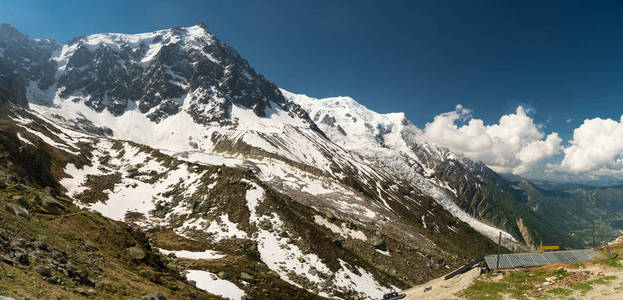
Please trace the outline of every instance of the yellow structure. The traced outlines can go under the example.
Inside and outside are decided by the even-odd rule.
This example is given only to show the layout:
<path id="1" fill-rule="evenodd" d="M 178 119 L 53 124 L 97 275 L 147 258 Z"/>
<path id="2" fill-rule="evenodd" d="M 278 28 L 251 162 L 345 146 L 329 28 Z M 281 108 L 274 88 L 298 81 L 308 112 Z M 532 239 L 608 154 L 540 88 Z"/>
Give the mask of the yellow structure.
<path id="1" fill-rule="evenodd" d="M 557 250 L 561 247 L 557 246 L 545 246 L 541 245 L 540 247 L 539 245 L 539 250 Z"/>

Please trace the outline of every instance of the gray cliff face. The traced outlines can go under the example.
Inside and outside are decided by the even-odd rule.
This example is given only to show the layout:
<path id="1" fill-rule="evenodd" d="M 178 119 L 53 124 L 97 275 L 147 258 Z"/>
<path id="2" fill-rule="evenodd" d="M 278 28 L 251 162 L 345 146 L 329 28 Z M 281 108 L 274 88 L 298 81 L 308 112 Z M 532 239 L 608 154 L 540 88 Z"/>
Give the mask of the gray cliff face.
<path id="1" fill-rule="evenodd" d="M 20 106 L 27 107 L 28 103 L 26 97 L 26 89 L 29 81 L 36 81 L 40 89 L 46 89 L 50 87 L 54 81 L 55 63 L 48 61 L 54 51 L 61 47 L 53 40 L 34 40 L 16 30 L 16 29 L 6 24 L 0 24 L 0 84 L 9 92 L 11 101 Z"/>

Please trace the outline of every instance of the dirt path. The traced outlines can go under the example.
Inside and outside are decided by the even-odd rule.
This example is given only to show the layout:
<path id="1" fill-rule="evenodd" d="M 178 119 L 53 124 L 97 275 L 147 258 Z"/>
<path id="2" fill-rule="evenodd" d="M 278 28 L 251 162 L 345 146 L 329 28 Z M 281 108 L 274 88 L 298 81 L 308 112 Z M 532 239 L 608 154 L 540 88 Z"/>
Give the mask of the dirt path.
<path id="1" fill-rule="evenodd" d="M 465 273 L 446 280 L 442 277 L 432 280 L 426 283 L 409 289 L 403 292 L 407 295 L 404 299 L 429 299 L 433 300 L 452 299 L 463 299 L 455 295 L 470 285 L 480 274 L 479 268 L 475 268 Z M 425 291 L 428 288 L 432 289 Z"/>

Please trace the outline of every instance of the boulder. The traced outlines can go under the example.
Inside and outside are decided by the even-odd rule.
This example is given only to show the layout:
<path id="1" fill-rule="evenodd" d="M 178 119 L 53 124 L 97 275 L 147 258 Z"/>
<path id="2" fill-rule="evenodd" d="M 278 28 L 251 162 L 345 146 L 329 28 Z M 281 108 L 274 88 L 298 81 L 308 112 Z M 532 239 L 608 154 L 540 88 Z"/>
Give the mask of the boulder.
<path id="1" fill-rule="evenodd" d="M 52 275 L 51 268 L 47 266 L 41 265 L 37 266 L 32 270 L 44 277 L 49 277 Z"/>
<path id="2" fill-rule="evenodd" d="M 15 202 L 23 207 L 29 208 L 31 203 L 23 196 L 19 195 L 17 195 L 13 197 L 13 199 Z"/>
<path id="3" fill-rule="evenodd" d="M 270 270 L 265 273 L 268 277 L 269 276 L 277 278 L 280 278 L 280 276 L 277 272 Z"/>
<path id="4" fill-rule="evenodd" d="M 36 245 L 39 249 L 47 252 L 49 251 L 48 244 L 44 241 L 38 241 L 36 244 Z"/>
<path id="5" fill-rule="evenodd" d="M 169 269 L 169 270 L 174 272 L 178 272 L 179 270 L 178 265 L 173 262 L 171 262 L 166 265 L 167 269 Z"/>
<path id="6" fill-rule="evenodd" d="M 137 260 L 142 260 L 144 257 L 145 259 L 146 254 L 142 249 L 137 246 L 135 246 L 127 249 L 128 254 L 134 259 Z"/>
<path id="7" fill-rule="evenodd" d="M 5 203 L 5 207 L 7 211 L 19 217 L 25 218 L 28 219 L 30 218 L 29 213 L 28 211 L 19 205 L 18 204 L 10 203 Z"/>
<path id="8" fill-rule="evenodd" d="M 352 230 L 356 230 L 357 228 L 356 224 L 351 221 L 350 221 L 347 226 L 347 228 Z"/>
<path id="9" fill-rule="evenodd" d="M 248 282 L 253 282 L 255 278 L 251 275 L 244 272 L 240 273 L 240 279 Z"/>
<path id="10" fill-rule="evenodd" d="M 95 282 L 95 287 L 101 289 L 110 289 L 112 286 L 113 285 L 112 282 L 106 279 L 100 279 Z"/>
<path id="11" fill-rule="evenodd" d="M 272 223 L 267 219 L 263 219 L 258 225 L 261 229 L 268 230 L 272 229 Z"/>
<path id="12" fill-rule="evenodd" d="M 41 204 L 47 213 L 55 215 L 57 215 L 61 214 L 64 210 L 64 206 L 58 201 L 52 197 L 47 195 L 45 195 L 40 197 Z"/>
<path id="13" fill-rule="evenodd" d="M 62 282 L 60 278 L 53 276 L 46 278 L 46 282 L 50 283 L 51 284 L 60 284 Z"/>
<path id="14" fill-rule="evenodd" d="M 30 264 L 30 260 L 28 254 L 24 253 L 21 253 L 17 254 L 17 259 L 20 264 L 24 265 L 28 265 Z"/>
<path id="15" fill-rule="evenodd" d="M 388 250 L 387 245 L 384 239 L 380 237 L 376 236 L 371 240 L 371 241 L 374 247 L 382 251 L 386 251 Z"/>
<path id="16" fill-rule="evenodd" d="M 95 286 L 95 282 L 92 281 L 89 277 L 89 272 L 85 269 L 80 272 L 75 274 L 77 278 L 78 282 L 84 285 L 91 286 Z"/>
<path id="17" fill-rule="evenodd" d="M 331 220 L 332 221 L 336 220 L 336 216 L 332 213 L 334 212 L 328 211 L 327 211 L 325 215 L 326 215 L 327 219 Z"/>
<path id="18" fill-rule="evenodd" d="M 0 258 L 1 261 L 9 265 L 16 265 L 18 262 L 12 257 L 8 255 L 1 255 Z"/>
<path id="19" fill-rule="evenodd" d="M 97 294 L 96 290 L 95 290 L 91 288 L 88 289 L 84 288 L 77 288 L 73 290 L 73 293 L 79 294 L 85 296 L 93 296 Z"/>

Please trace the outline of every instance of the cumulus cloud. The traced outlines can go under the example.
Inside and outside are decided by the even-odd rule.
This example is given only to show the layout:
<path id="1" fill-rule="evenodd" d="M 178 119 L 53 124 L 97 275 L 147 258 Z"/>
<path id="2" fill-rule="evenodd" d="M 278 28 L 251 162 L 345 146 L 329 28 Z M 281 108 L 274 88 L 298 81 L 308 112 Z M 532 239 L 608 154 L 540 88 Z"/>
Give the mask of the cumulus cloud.
<path id="1" fill-rule="evenodd" d="M 542 130 L 542 126 L 534 123 L 533 118 L 528 115 L 528 111 L 522 106 L 517 107 L 516 112 L 502 116 L 497 124 L 485 125 L 483 120 L 471 117 L 471 111 L 458 104 L 455 110 L 436 116 L 432 122 L 426 124 L 421 136 L 425 140 L 448 147 L 452 150 L 464 153 L 469 158 L 481 161 L 498 172 L 511 172 L 515 174 L 523 174 L 529 172 L 541 161 L 560 153 L 562 140 L 556 132 L 546 135 Z"/>
<path id="2" fill-rule="evenodd" d="M 585 120 L 582 125 L 574 130 L 573 138 L 569 143 L 570 145 L 564 149 L 565 156 L 561 164 L 561 169 L 577 173 L 592 171 L 595 173 L 620 173 L 623 167 L 623 134 L 623 115 L 620 121 L 609 119 L 594 118 Z"/>

